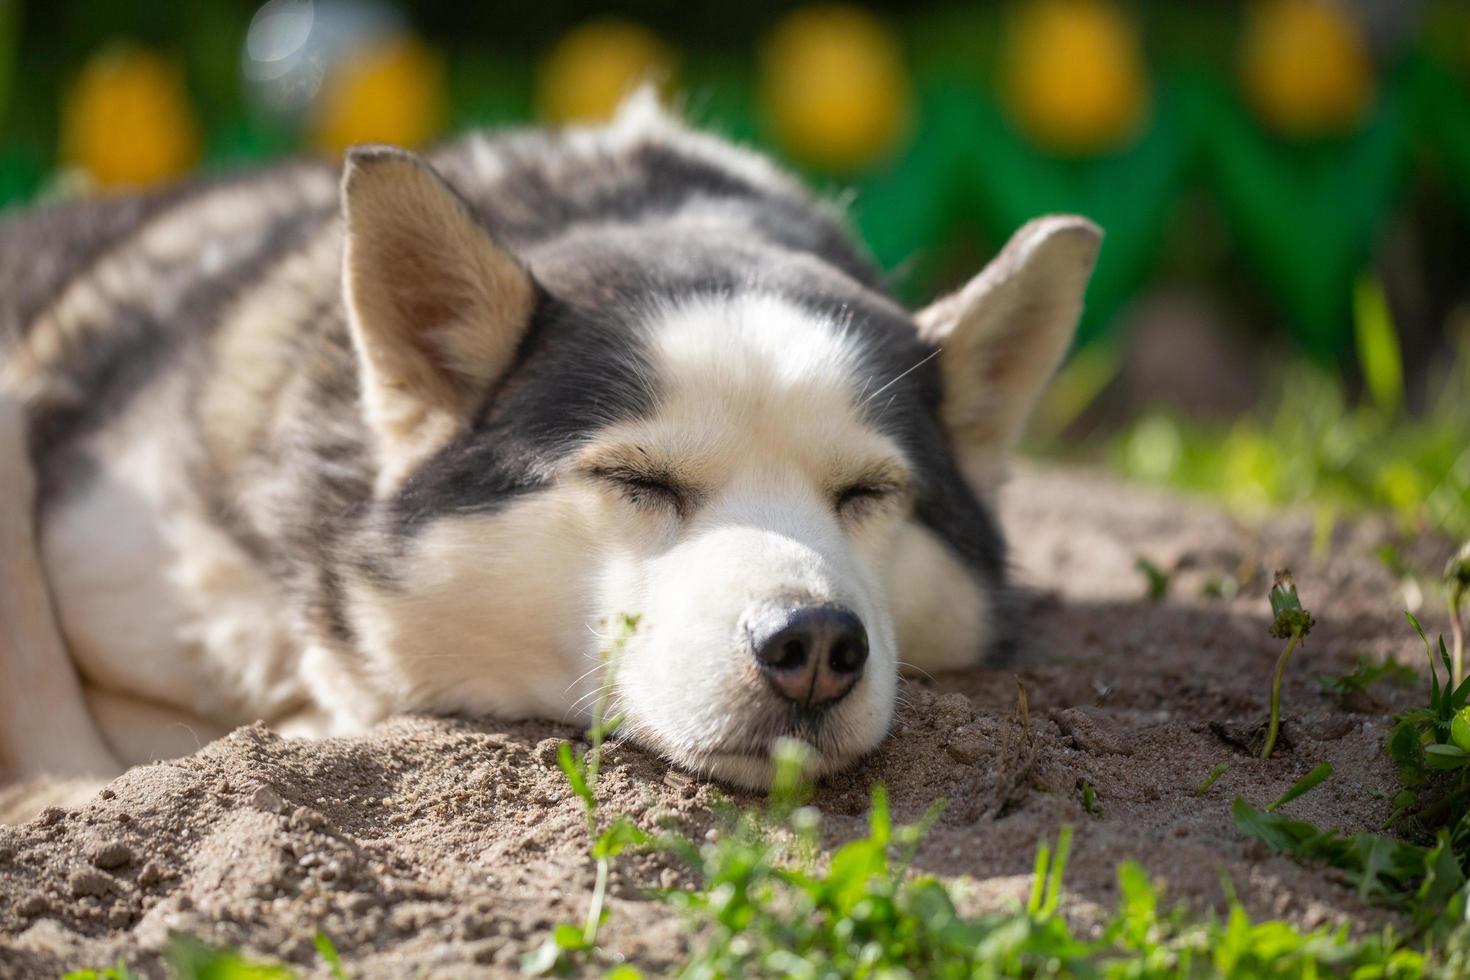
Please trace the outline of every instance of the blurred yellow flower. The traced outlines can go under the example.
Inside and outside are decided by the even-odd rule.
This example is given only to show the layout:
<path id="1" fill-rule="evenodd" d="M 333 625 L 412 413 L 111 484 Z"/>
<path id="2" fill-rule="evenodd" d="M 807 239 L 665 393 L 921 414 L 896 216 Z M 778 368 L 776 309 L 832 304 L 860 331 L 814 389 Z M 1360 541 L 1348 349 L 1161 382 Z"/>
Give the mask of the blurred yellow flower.
<path id="1" fill-rule="evenodd" d="M 110 47 L 90 57 L 65 98 L 61 117 L 61 155 L 65 163 L 83 168 L 100 186 L 145 186 L 174 177 L 190 169 L 199 153 L 199 132 L 188 99 L 182 71 L 175 63 L 151 52 L 128 46 Z"/>
<path id="2" fill-rule="evenodd" d="M 1013 117 L 1036 143 L 1050 150 L 1079 154 L 1095 153 L 1122 144 L 1136 134 L 1148 110 L 1149 88 L 1139 35 L 1134 26 L 1114 4 L 1098 0 L 1035 0 L 1021 5 L 1010 24 L 1003 61 L 1003 90 Z"/>
<path id="3" fill-rule="evenodd" d="M 1309 137 L 1349 131 L 1358 125 L 1374 100 L 1373 68 L 1365 40 L 1351 15 L 1331 0 L 1258 0 L 1249 12 L 1239 60 L 1245 91 L 1255 111 L 1275 130 L 1292 137 Z"/>
<path id="4" fill-rule="evenodd" d="M 541 116 L 552 123 L 599 122 L 611 118 L 622 99 L 645 81 L 665 86 L 670 85 L 675 58 L 655 34 L 635 23 L 614 18 L 603 18 L 579 25 L 561 38 L 542 63 L 538 73 L 536 99 Z"/>
<path id="5" fill-rule="evenodd" d="M 902 52 L 896 39 L 872 16 L 859 8 L 838 4 L 822 4 L 801 8 L 783 18 L 764 46 L 761 59 L 760 98 L 777 140 L 790 152 L 808 163 L 834 170 L 853 170 L 866 166 L 892 150 L 907 131 L 910 111 L 910 83 Z"/>
<path id="6" fill-rule="evenodd" d="M 378 142 L 407 147 L 421 146 L 439 133 L 446 116 L 445 71 L 441 57 L 420 40 L 412 37 L 398 36 L 369 42 L 351 51 L 330 67 L 311 118 L 311 142 L 319 151 L 334 155 L 357 143 Z"/>

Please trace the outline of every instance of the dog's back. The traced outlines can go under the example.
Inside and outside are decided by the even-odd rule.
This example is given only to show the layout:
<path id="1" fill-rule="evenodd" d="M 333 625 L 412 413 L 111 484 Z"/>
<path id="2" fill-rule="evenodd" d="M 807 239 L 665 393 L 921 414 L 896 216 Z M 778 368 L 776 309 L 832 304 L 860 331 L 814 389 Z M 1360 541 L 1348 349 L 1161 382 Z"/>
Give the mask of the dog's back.
<path id="1" fill-rule="evenodd" d="M 241 176 L 204 178 L 154 192 L 46 206 L 0 218 L 0 370 L 9 386 L 25 395 L 33 408 L 33 451 L 42 462 L 63 449 L 75 434 L 119 410 L 145 379 L 228 318 L 232 302 L 260 284 L 339 218 L 335 171 L 323 165 L 293 164 Z M 675 245 L 680 232 L 704 242 L 723 236 L 729 243 L 763 243 L 830 263 L 867 287 L 878 287 L 876 271 L 852 245 L 839 217 L 759 157 L 683 127 L 661 125 L 655 109 L 634 104 L 612 130 L 476 134 L 442 146 L 427 157 L 474 209 L 489 231 L 534 267 L 544 258 L 614 234 Z M 652 276 L 687 259 L 675 250 L 652 256 L 628 256 Z M 336 282 L 324 275 L 320 303 L 333 306 Z"/>

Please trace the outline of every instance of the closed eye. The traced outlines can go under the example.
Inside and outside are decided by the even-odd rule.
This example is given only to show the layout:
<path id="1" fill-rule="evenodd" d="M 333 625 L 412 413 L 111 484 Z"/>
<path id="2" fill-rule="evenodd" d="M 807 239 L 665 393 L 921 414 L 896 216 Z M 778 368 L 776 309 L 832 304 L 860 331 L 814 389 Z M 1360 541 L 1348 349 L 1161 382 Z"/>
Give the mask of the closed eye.
<path id="1" fill-rule="evenodd" d="M 598 467 L 590 470 L 590 476 L 617 490 L 630 502 L 641 507 L 670 508 L 681 516 L 686 513 L 692 502 L 693 493 L 666 474 L 658 473 L 623 467 Z"/>
<path id="2" fill-rule="evenodd" d="M 835 508 L 840 515 L 856 518 L 860 518 L 889 503 L 898 498 L 902 492 L 902 485 L 895 483 L 894 482 L 860 482 L 851 484 L 841 489 L 835 497 Z"/>

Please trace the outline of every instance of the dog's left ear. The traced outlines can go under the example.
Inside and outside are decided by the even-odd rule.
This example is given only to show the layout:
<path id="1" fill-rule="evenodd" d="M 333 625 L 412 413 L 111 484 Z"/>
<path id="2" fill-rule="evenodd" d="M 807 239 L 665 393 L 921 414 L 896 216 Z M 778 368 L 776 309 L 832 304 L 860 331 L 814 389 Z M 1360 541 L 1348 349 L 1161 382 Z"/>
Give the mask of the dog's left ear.
<path id="1" fill-rule="evenodd" d="M 1005 458 L 1018 439 L 1040 393 L 1068 349 L 1082 309 L 1084 295 L 1098 252 L 1102 233 L 1095 224 L 1079 216 L 1052 216 L 1033 220 L 1017 231 L 998 256 L 964 287 L 930 305 L 916 315 L 921 338 L 938 346 L 942 393 L 941 415 L 965 476 L 977 492 L 988 497 L 1002 477 Z"/>
<path id="2" fill-rule="evenodd" d="M 343 288 L 350 329 L 359 361 L 363 408 L 379 447 L 381 487 L 391 486 L 465 424 L 489 388 L 510 365 L 535 308 L 535 290 L 528 271 L 479 222 L 466 202 L 425 162 L 411 153 L 388 147 L 356 147 L 347 154 L 342 186 L 345 233 Z"/>

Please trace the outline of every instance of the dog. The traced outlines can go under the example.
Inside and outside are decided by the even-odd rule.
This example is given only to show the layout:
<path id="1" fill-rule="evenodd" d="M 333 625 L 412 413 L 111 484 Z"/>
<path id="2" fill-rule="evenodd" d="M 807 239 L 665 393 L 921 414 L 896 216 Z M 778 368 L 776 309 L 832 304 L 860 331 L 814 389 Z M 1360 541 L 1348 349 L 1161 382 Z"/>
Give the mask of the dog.
<path id="1" fill-rule="evenodd" d="M 841 769 L 880 744 L 890 725 L 900 667 L 943 671 L 1004 657 L 1018 627 L 992 498 L 1028 413 L 1071 342 L 1101 234 L 1080 216 L 1032 221 L 966 286 L 913 315 L 897 304 L 832 207 L 761 156 L 689 127 L 640 95 L 605 126 L 468 135 L 423 155 L 376 145 L 349 150 L 342 167 L 298 162 L 251 175 L 199 180 L 149 194 L 46 207 L 0 223 L 0 755 L 11 776 L 111 777 L 121 766 L 188 753 L 202 741 L 259 719 L 290 736 L 354 733 L 395 712 L 588 720 L 601 704 L 628 736 L 686 770 L 747 788 L 769 782 L 774 740 L 795 737 L 812 747 L 814 777 Z"/>

